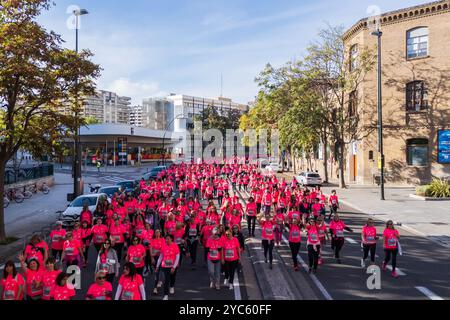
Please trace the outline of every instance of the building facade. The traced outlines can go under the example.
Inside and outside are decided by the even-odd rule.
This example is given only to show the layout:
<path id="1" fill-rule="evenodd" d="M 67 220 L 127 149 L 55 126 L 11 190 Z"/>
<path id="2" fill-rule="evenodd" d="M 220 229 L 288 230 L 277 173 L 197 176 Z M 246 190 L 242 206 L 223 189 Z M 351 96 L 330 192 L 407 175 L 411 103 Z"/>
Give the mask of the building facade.
<path id="1" fill-rule="evenodd" d="M 130 106 L 129 122 L 128 124 L 132 126 L 138 127 L 142 127 L 143 125 L 143 110 L 142 106 L 132 106 L 131 108 Z"/>
<path id="2" fill-rule="evenodd" d="M 165 98 L 151 98 L 143 100 L 142 115 L 142 125 L 140 126 L 147 128 L 155 130 L 163 130 L 173 131 L 173 123 L 171 123 L 174 116 L 174 109 L 173 102 Z"/>
<path id="3" fill-rule="evenodd" d="M 450 177 L 450 9 L 450 0 L 444 0 L 398 10 L 381 15 L 378 20 L 382 33 L 382 80 L 383 132 L 386 178 L 387 184 L 402 185 L 414 185 L 428 183 L 433 177 L 444 178 Z M 356 141 L 349 147 L 346 167 L 347 181 L 352 181 L 358 184 L 372 184 L 379 171 L 378 137 L 376 127 L 370 134 L 360 141 Z M 346 49 L 351 58 L 353 62 L 363 48 L 377 50 L 377 37 L 371 34 L 376 24 L 375 17 L 361 20 L 346 32 L 344 38 Z M 366 75 L 357 93 L 359 99 L 357 110 L 360 114 L 360 125 L 369 128 L 376 118 L 377 86 L 377 66 Z M 350 61 L 350 68 L 354 67 Z"/>

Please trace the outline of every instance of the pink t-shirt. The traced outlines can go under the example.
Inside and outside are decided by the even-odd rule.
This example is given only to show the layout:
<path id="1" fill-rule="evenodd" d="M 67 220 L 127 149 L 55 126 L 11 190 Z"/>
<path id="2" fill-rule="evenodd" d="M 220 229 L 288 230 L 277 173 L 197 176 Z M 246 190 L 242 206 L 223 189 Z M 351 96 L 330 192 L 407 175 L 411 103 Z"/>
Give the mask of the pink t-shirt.
<path id="1" fill-rule="evenodd" d="M 394 229 L 394 230 L 386 228 L 383 233 L 383 235 L 385 239 L 384 244 L 384 248 L 389 249 L 396 249 L 398 246 L 398 240 L 396 236 L 399 236 L 399 232 L 398 231 Z"/>
<path id="2" fill-rule="evenodd" d="M 224 259 L 226 261 L 235 261 L 239 259 L 238 252 L 240 246 L 239 242 L 237 238 L 233 237 L 232 239 L 227 239 L 223 241 Z"/>
<path id="3" fill-rule="evenodd" d="M 92 284 L 89 289 L 87 293 L 87 296 L 92 299 L 97 300 L 112 300 L 112 286 L 110 282 L 105 281 L 103 286 L 101 286 L 96 283 Z"/>
<path id="4" fill-rule="evenodd" d="M 55 285 L 52 289 L 50 295 L 54 300 L 65 301 L 70 300 L 70 298 L 76 295 L 75 290 L 76 289 L 70 288 L 67 284 L 63 286 Z"/>
<path id="5" fill-rule="evenodd" d="M 299 226 L 295 225 L 291 225 L 290 227 L 289 238 L 289 242 L 296 243 L 300 243 L 301 241 L 301 231 Z"/>
<path id="6" fill-rule="evenodd" d="M 133 245 L 128 248 L 128 253 L 129 261 L 133 263 L 134 264 L 136 268 L 140 268 L 144 267 L 145 263 L 145 260 L 144 260 L 146 252 L 145 247 L 141 244 L 137 244 L 139 245 Z"/>
<path id="7" fill-rule="evenodd" d="M 19 300 L 22 298 L 18 296 L 19 291 L 19 287 L 24 285 L 24 281 L 22 276 L 18 273 L 14 279 L 11 274 L 5 279 L 1 279 L 0 284 L 2 286 L 3 290 L 3 294 L 2 299 L 5 300 Z"/>
<path id="8" fill-rule="evenodd" d="M 43 294 L 42 299 L 45 300 L 50 300 L 51 295 L 51 291 L 55 285 L 55 281 L 57 277 L 61 272 L 60 270 L 55 270 L 53 271 L 45 271 L 42 278 L 43 286 Z"/>
<path id="9" fill-rule="evenodd" d="M 55 250 L 62 250 L 63 248 L 64 239 L 66 235 L 66 230 L 63 229 L 57 230 L 56 229 L 51 231 L 50 236 L 51 242 L 52 240 L 51 248 Z"/>
<path id="10" fill-rule="evenodd" d="M 132 278 L 124 275 L 120 278 L 119 283 L 122 287 L 121 301 L 122 300 L 141 300 L 142 298 L 140 293 L 139 286 L 143 284 L 143 280 L 141 276 L 137 274 Z"/>
<path id="11" fill-rule="evenodd" d="M 219 249 L 222 248 L 223 244 L 223 242 L 221 238 L 213 239 L 211 236 L 207 241 L 207 246 L 205 247 L 209 248 L 208 257 L 207 255 L 208 260 L 215 261 L 220 260 L 221 258 Z"/>
<path id="12" fill-rule="evenodd" d="M 30 270 L 32 269 L 27 269 L 26 274 L 25 272 L 26 284 L 26 294 L 31 297 L 42 295 L 43 291 L 43 290 L 42 286 L 38 288 L 38 287 L 35 286 L 36 281 L 37 282 L 41 283 L 42 281 L 43 276 L 44 272 L 42 270 L 34 271 Z"/>
<path id="13" fill-rule="evenodd" d="M 376 228 L 374 227 L 364 226 L 362 230 L 363 238 L 363 243 L 366 244 L 373 244 L 377 242 L 376 238 L 377 234 Z"/>
<path id="14" fill-rule="evenodd" d="M 274 223 L 271 221 L 263 221 L 261 222 L 262 232 L 262 239 L 265 240 L 272 240 L 274 239 L 274 235 L 273 231 L 274 227 Z"/>
<path id="15" fill-rule="evenodd" d="M 333 220 L 333 221 L 330 222 L 329 229 L 331 229 L 333 232 L 333 236 L 337 237 L 338 238 L 344 238 L 344 233 L 345 223 L 340 220 L 337 222 Z"/>

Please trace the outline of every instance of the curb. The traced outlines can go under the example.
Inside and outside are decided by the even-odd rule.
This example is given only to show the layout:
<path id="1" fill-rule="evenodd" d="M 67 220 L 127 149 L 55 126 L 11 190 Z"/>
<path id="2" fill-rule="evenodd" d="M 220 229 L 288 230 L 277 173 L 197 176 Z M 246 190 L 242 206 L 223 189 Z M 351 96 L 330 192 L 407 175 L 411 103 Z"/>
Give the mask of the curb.
<path id="1" fill-rule="evenodd" d="M 427 197 L 411 194 L 410 193 L 409 197 L 415 199 L 423 201 L 450 201 L 450 198 L 439 198 Z"/>

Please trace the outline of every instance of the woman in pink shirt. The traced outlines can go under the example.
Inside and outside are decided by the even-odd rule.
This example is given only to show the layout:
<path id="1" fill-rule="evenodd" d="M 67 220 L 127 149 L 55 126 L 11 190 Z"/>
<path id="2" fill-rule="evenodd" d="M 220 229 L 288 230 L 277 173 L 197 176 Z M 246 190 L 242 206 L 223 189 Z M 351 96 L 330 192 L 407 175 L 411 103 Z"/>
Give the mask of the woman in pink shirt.
<path id="1" fill-rule="evenodd" d="M 63 222 L 60 221 L 56 222 L 56 228 L 52 230 L 50 234 L 51 243 L 51 247 L 52 257 L 61 259 L 63 246 L 65 235 L 66 237 L 66 230 L 62 228 L 62 223 Z"/>
<path id="2" fill-rule="evenodd" d="M 146 300 L 146 295 L 145 291 L 144 282 L 141 275 L 137 274 L 134 263 L 128 262 L 124 266 L 123 274 L 120 279 L 119 282 L 115 297 L 115 300 L 130 300 L 134 301 L 141 300 Z"/>
<path id="3" fill-rule="evenodd" d="M 289 245 L 290 247 L 295 271 L 299 271 L 298 262 L 298 254 L 300 250 L 301 242 L 301 220 L 298 218 L 294 218 L 289 226 Z"/>
<path id="4" fill-rule="evenodd" d="M 271 218 L 270 214 L 265 214 L 265 217 L 259 217 L 258 221 L 262 229 L 262 245 L 264 249 L 265 264 L 266 262 L 267 264 L 267 253 L 269 253 L 269 263 L 270 261 L 269 268 L 272 269 L 273 267 L 273 258 L 274 236 L 274 232 L 275 224 L 273 220 Z"/>
<path id="5" fill-rule="evenodd" d="M 361 235 L 363 250 L 363 257 L 361 260 L 361 268 L 365 268 L 366 263 L 365 262 L 368 257 L 370 251 L 371 260 L 371 264 L 374 265 L 375 263 L 375 258 L 377 241 L 379 238 L 377 235 L 377 231 L 374 225 L 374 220 L 371 218 L 369 218 L 365 226 L 363 227 Z"/>
<path id="6" fill-rule="evenodd" d="M 329 227 L 330 234 L 332 239 L 331 242 L 331 248 L 334 252 L 335 259 L 336 259 L 338 264 L 341 264 L 340 253 L 345 241 L 344 230 L 348 231 L 353 232 L 352 229 L 348 228 L 343 221 L 342 221 L 337 213 L 335 213 L 332 221 L 330 222 Z"/>
<path id="7" fill-rule="evenodd" d="M 96 273 L 95 283 L 90 286 L 87 293 L 86 298 L 86 300 L 112 300 L 112 285 L 110 282 L 106 281 L 106 273 L 102 271 L 100 271 Z"/>
<path id="8" fill-rule="evenodd" d="M 34 258 L 26 262 L 25 256 L 21 253 L 18 257 L 21 264 L 21 268 L 24 275 L 26 279 L 26 291 L 25 289 L 26 296 L 26 300 L 41 300 L 43 292 L 42 280 L 44 271 L 40 269 L 40 265 L 38 260 Z"/>
<path id="9" fill-rule="evenodd" d="M 238 238 L 234 237 L 231 229 L 227 229 L 225 233 L 226 238 L 222 243 L 222 259 L 225 263 L 225 279 L 224 284 L 229 285 L 229 289 L 232 290 L 234 289 L 233 282 L 234 282 L 235 272 L 239 264 L 240 256 L 240 244 Z"/>
<path id="10" fill-rule="evenodd" d="M 257 205 L 253 197 L 249 197 L 247 205 L 246 203 L 246 213 L 247 219 L 248 231 L 249 237 L 255 237 L 255 233 L 257 210 Z"/>
<path id="11" fill-rule="evenodd" d="M 24 284 L 24 280 L 22 276 L 17 272 L 15 265 L 13 261 L 8 261 L 5 265 L 3 273 L 3 277 L 0 282 L 0 288 L 1 286 L 0 295 L 0 300 L 13 300 L 17 301 L 19 300 L 23 300 Z"/>
<path id="12" fill-rule="evenodd" d="M 56 261 L 54 257 L 49 257 L 46 262 L 46 270 L 43 274 L 42 282 L 43 286 L 43 294 L 42 299 L 45 300 L 51 300 L 51 291 L 55 285 L 57 276 L 61 273 L 61 270 L 59 270 L 55 267 Z"/>
<path id="13" fill-rule="evenodd" d="M 75 290 L 72 285 L 67 283 L 67 281 L 70 275 L 66 273 L 62 272 L 56 277 L 55 284 L 52 289 L 50 293 L 50 296 L 52 300 L 63 301 L 67 301 L 72 299 L 76 294 Z"/>
<path id="14" fill-rule="evenodd" d="M 387 265 L 391 259 L 392 255 L 392 276 L 397 277 L 396 269 L 397 261 L 398 248 L 400 236 L 398 230 L 396 230 L 394 226 L 393 221 L 389 220 L 386 225 L 386 228 L 383 233 L 383 244 L 385 255 L 384 260 L 382 264 L 382 270 L 386 270 Z"/>
<path id="15" fill-rule="evenodd" d="M 320 244 L 319 233 L 314 219 L 310 217 L 309 223 L 306 224 L 306 228 L 308 233 L 307 240 L 307 244 L 309 263 L 309 273 L 316 273 L 317 271 L 319 257 L 321 245 Z"/>
<path id="16" fill-rule="evenodd" d="M 163 245 L 160 256 L 158 260 L 156 269 L 156 273 L 158 273 L 160 266 L 164 275 L 164 295 L 163 300 L 168 300 L 168 294 L 175 294 L 174 288 L 178 266 L 179 268 L 180 254 L 179 247 L 174 242 L 174 235 L 166 235 L 166 243 Z"/>
<path id="17" fill-rule="evenodd" d="M 127 262 L 131 262 L 135 265 L 136 271 L 139 275 L 143 276 L 143 271 L 145 264 L 146 249 L 145 248 L 141 243 L 141 241 L 139 237 L 136 236 L 132 238 L 132 244 L 128 249 L 126 259 Z"/>

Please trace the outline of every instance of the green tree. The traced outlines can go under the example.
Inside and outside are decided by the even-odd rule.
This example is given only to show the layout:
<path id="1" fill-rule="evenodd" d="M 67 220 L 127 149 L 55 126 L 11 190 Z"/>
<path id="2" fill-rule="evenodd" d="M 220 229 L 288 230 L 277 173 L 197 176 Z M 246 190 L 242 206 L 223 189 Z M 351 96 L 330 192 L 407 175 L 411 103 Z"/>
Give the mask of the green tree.
<path id="1" fill-rule="evenodd" d="M 0 233 L 0 240 L 4 240 L 6 236 L 5 232 L 3 203 L 4 199 L 4 182 L 6 164 L 18 149 L 23 149 L 29 151 L 37 157 L 54 153 L 60 148 L 60 142 L 67 137 L 73 137 L 75 119 L 71 116 L 64 115 L 58 112 L 58 107 L 63 103 L 73 103 L 75 91 L 84 96 L 93 95 L 95 87 L 94 80 L 100 75 L 100 68 L 90 61 L 92 54 L 88 51 L 83 51 L 77 55 L 74 51 L 62 48 L 63 39 L 53 32 L 49 32 L 35 21 L 41 12 L 50 8 L 51 4 L 50 0 L 3 0 L 0 4 L 0 72 Z M 74 104 L 72 112 L 80 108 Z"/>

